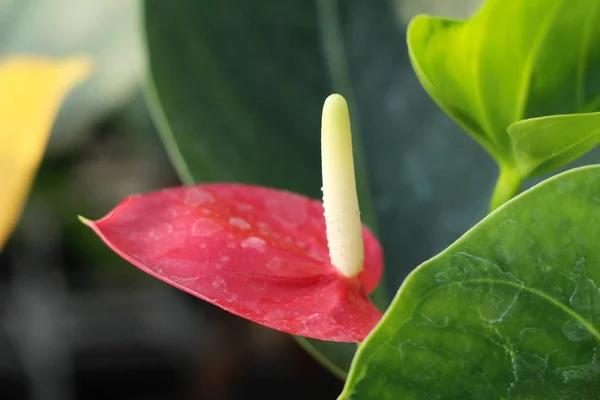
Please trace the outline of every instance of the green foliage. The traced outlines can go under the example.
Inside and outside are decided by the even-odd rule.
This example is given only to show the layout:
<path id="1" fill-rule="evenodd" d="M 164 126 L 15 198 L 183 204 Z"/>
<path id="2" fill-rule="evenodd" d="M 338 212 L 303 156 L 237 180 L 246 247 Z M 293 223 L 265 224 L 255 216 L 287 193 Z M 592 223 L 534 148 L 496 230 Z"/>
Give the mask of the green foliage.
<path id="1" fill-rule="evenodd" d="M 451 161 L 463 157 L 461 145 L 444 146 L 445 126 L 439 136 L 424 136 L 425 127 L 394 119 L 400 113 L 392 106 L 414 98 L 414 91 L 397 104 L 389 100 L 406 92 L 404 81 L 394 87 L 387 74 L 382 85 L 374 76 L 387 66 L 403 60 L 394 53 L 400 33 L 388 28 L 383 17 L 391 13 L 385 2 L 344 2 L 344 8 L 334 0 L 316 2 L 263 0 L 257 2 L 145 0 L 145 20 L 151 83 L 148 93 L 160 131 L 173 162 L 185 183 L 213 181 L 241 181 L 285 189 L 320 197 L 319 120 L 322 102 L 330 92 L 341 92 L 350 100 L 357 153 L 361 206 L 369 224 L 377 219 L 370 206 L 371 197 L 379 203 L 378 228 L 385 246 L 388 272 L 411 260 L 406 245 L 414 238 L 433 238 L 449 224 L 437 217 L 450 198 L 441 194 L 444 182 L 452 181 L 449 193 L 464 192 L 470 210 L 477 201 L 431 155 L 416 167 L 409 159 L 419 153 L 411 146 L 420 139 L 441 146 Z M 362 345 L 355 359 L 342 399 L 447 399 L 560 398 L 593 399 L 600 389 L 597 343 L 600 339 L 600 283 L 598 242 L 599 229 L 600 167 L 589 167 L 562 174 L 533 188 L 491 214 L 441 254 L 418 267 L 405 282 L 381 324 Z M 600 94 L 600 27 L 600 1 L 535 0 L 489 0 L 468 22 L 419 15 L 408 29 L 409 54 L 419 80 L 437 104 L 491 154 L 502 170 L 491 202 L 494 210 L 517 194 L 524 179 L 560 169 L 595 146 L 600 138 Z M 306 340 L 302 343 L 337 374 L 344 376 L 354 352 L 353 346 Z M 409 199 L 409 179 L 421 184 L 421 192 L 433 191 L 435 200 Z M 477 174 L 482 160 L 465 157 L 469 174 Z M 425 169 L 443 170 L 443 177 L 433 182 Z M 401 223 L 381 210 L 387 207 L 403 218 Z M 405 163 L 392 164 L 390 151 Z M 367 189 L 367 173 L 374 183 L 372 192 Z M 413 217 L 421 206 L 428 214 Z M 365 142 L 366 161 L 362 157 L 361 140 Z M 395 139 L 382 140 L 381 131 Z"/>
<path id="2" fill-rule="evenodd" d="M 160 0 L 147 0 L 145 4 L 145 21 L 151 81 L 154 86 L 149 94 L 157 101 L 156 114 L 162 135 L 179 174 L 186 182 L 221 181 L 240 181 L 288 189 L 318 197 L 320 185 L 319 137 L 320 115 L 323 100 L 326 96 L 324 77 L 305 74 L 306 64 L 321 59 L 318 52 L 299 54 L 272 35 L 261 35 L 258 29 L 281 29 L 287 17 L 302 21 L 295 26 L 302 33 L 306 32 L 303 25 L 317 22 L 300 3 L 295 11 L 274 0 L 260 6 L 252 3 L 242 5 L 212 0 L 199 2 L 191 0 L 168 2 Z M 283 23 L 279 27 L 270 25 L 275 19 Z M 230 20 L 228 28 L 221 25 L 224 20 Z"/>
<path id="3" fill-rule="evenodd" d="M 588 113 L 584 114 L 556 115 L 530 119 L 517 122 L 508 127 L 508 131 L 513 141 L 515 159 L 522 170 L 521 174 L 525 176 L 544 174 L 559 169 L 582 155 L 596 146 L 600 141 L 600 113 Z"/>
<path id="4" fill-rule="evenodd" d="M 535 1 L 507 0 L 488 0 L 469 21 L 461 21 L 425 16 L 416 17 L 409 26 L 408 37 L 411 58 L 416 72 L 422 84 L 436 102 L 494 157 L 500 166 L 527 171 L 527 166 L 516 165 L 523 159 L 514 155 L 510 137 L 506 131 L 509 125 L 523 119 L 548 115 L 595 111 L 600 109 L 600 52 L 596 51 L 600 43 L 600 1 L 539 0 Z"/>
<path id="5" fill-rule="evenodd" d="M 382 321 L 362 345 L 355 359 L 342 399 L 467 399 L 596 399 L 600 390 L 600 364 L 598 351 L 600 339 L 600 249 L 597 242 L 600 235 L 600 165 L 573 170 L 554 177 L 527 191 L 490 215 L 442 253 L 415 269 L 406 280 Z"/>

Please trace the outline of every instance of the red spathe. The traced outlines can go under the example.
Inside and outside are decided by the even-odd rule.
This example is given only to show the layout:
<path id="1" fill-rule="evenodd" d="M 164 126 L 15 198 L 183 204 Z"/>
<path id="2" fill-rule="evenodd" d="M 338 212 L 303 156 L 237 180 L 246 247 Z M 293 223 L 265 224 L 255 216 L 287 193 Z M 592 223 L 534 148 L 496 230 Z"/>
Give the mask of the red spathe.
<path id="1" fill-rule="evenodd" d="M 142 270 L 176 287 L 244 318 L 286 333 L 330 341 L 347 342 L 362 341 L 380 319 L 381 314 L 366 296 L 380 281 L 383 266 L 382 253 L 378 240 L 363 226 L 363 236 L 365 256 L 364 269 L 357 279 L 343 277 L 330 263 L 322 203 L 306 197 L 283 191 L 241 184 L 208 184 L 175 188 L 127 198 L 105 217 L 88 225 L 119 255 Z"/>

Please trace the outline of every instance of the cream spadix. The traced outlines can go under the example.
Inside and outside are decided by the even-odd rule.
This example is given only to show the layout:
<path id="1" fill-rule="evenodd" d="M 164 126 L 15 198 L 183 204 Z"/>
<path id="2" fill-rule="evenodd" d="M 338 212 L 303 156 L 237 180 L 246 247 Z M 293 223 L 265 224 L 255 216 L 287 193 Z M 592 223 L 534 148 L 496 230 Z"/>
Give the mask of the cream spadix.
<path id="1" fill-rule="evenodd" d="M 363 269 L 364 256 L 362 230 L 355 178 L 350 120 L 347 103 L 341 95 L 333 94 L 328 97 L 324 104 L 322 116 L 322 131 L 321 144 L 323 189 L 323 200 L 328 246 L 331 262 L 341 274 L 347 277 L 357 276 Z"/>

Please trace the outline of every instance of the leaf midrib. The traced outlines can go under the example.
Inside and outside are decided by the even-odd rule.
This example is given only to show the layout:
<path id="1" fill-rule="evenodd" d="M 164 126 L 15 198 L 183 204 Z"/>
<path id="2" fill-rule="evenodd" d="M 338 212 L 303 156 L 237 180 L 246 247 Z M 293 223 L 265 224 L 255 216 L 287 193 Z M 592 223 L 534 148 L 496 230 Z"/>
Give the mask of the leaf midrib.
<path id="1" fill-rule="evenodd" d="M 419 302 L 414 309 L 415 311 L 425 299 L 429 297 L 435 292 L 449 285 L 461 283 L 486 283 L 510 286 L 540 297 L 556 307 L 563 311 L 568 315 L 576 320 L 590 332 L 600 344 L 600 332 L 588 321 L 581 315 L 572 309 L 556 299 L 540 290 L 517 282 L 491 278 L 477 278 L 475 279 L 453 281 L 441 284 L 431 291 L 419 301 Z M 398 330 L 412 319 L 413 312 L 410 318 L 407 318 L 398 329 Z"/>
<path id="2" fill-rule="evenodd" d="M 585 84 L 585 76 L 587 71 L 586 64 L 587 57 L 590 51 L 590 43 L 592 27 L 592 24 L 595 20 L 594 16 L 596 15 L 598 5 L 599 7 L 600 2 L 596 2 L 593 7 L 583 28 L 583 36 L 581 46 L 581 50 L 579 54 L 579 62 L 577 72 L 577 106 L 582 109 L 585 108 L 585 92 L 584 88 Z M 590 102 L 591 103 L 595 102 L 594 101 L 593 97 Z"/>
<path id="3" fill-rule="evenodd" d="M 548 31 L 557 14 L 563 2 L 562 0 L 558 0 L 555 4 L 542 23 L 535 37 L 530 50 L 523 69 L 523 73 L 521 79 L 521 89 L 519 93 L 514 117 L 514 121 L 518 121 L 524 119 L 525 108 L 529 95 L 529 90 L 533 73 L 533 67 Z"/>

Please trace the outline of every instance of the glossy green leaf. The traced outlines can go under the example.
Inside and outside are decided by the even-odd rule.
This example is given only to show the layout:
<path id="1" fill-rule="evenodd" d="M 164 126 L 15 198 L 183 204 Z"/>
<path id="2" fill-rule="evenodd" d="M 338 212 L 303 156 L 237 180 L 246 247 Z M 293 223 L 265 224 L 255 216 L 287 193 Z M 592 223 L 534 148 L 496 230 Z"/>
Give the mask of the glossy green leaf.
<path id="1" fill-rule="evenodd" d="M 596 51 L 600 44 L 600 1 L 541 0 L 533 1 L 509 0 L 487 0 L 469 21 L 462 21 L 426 16 L 416 17 L 409 26 L 408 39 L 411 59 L 419 79 L 432 98 L 489 152 L 501 166 L 512 166 L 516 163 L 510 138 L 506 131 L 510 124 L 519 120 L 547 115 L 597 111 L 600 107 L 600 52 Z"/>
<path id="2" fill-rule="evenodd" d="M 145 4 L 145 19 L 150 75 L 153 86 L 150 93 L 165 142 L 176 167 L 186 182 L 233 180 L 272 186 L 318 196 L 320 184 L 319 140 L 320 112 L 326 94 L 324 78 L 306 73 L 309 60 L 295 54 L 294 49 L 287 47 L 287 38 L 265 34 L 262 30 L 269 29 L 269 22 L 295 16 L 300 34 L 304 32 L 303 25 L 317 22 L 302 6 L 292 9 L 276 1 L 269 1 L 269 7 L 255 3 L 242 5 L 229 1 L 198 1 L 189 0 L 170 2 L 147 0 Z M 282 79 L 292 73 L 295 79 Z M 278 56 L 283 50 L 288 58 Z M 312 108 L 307 110 L 305 104 L 312 104 Z"/>
<path id="3" fill-rule="evenodd" d="M 323 53 L 323 41 L 335 40 L 335 33 L 322 30 L 320 24 L 322 14 L 337 12 L 333 2 L 316 3 L 300 1 L 284 2 L 269 0 L 243 3 L 217 0 L 204 1 L 186 0 L 167 2 L 160 0 L 146 0 L 144 11 L 151 84 L 148 94 L 160 132 L 172 160 L 184 182 L 231 181 L 251 183 L 290 190 L 317 198 L 321 196 L 320 147 L 320 129 L 321 109 L 324 99 L 332 92 L 344 90 L 331 82 L 340 83 L 338 78 L 329 76 L 329 64 L 336 63 L 336 57 L 326 60 Z M 338 375 L 344 376 L 357 347 L 353 345 L 300 339 L 303 345 Z M 363 219 L 372 226 L 375 217 L 372 212 L 363 168 L 358 125 L 353 118 L 353 132 L 355 136 L 358 186 Z"/>
<path id="4" fill-rule="evenodd" d="M 523 176 L 538 175 L 556 170 L 566 165 L 595 147 L 600 141 L 600 113 L 557 115 L 519 121 L 509 126 L 508 130 L 513 142 L 515 158 Z"/>
<path id="5" fill-rule="evenodd" d="M 495 211 L 442 253 L 415 269 L 404 283 L 382 321 L 362 345 L 355 359 L 342 399 L 591 399 L 597 399 L 600 392 L 600 256 L 600 166 L 596 165 L 562 173 L 532 188 Z"/>

